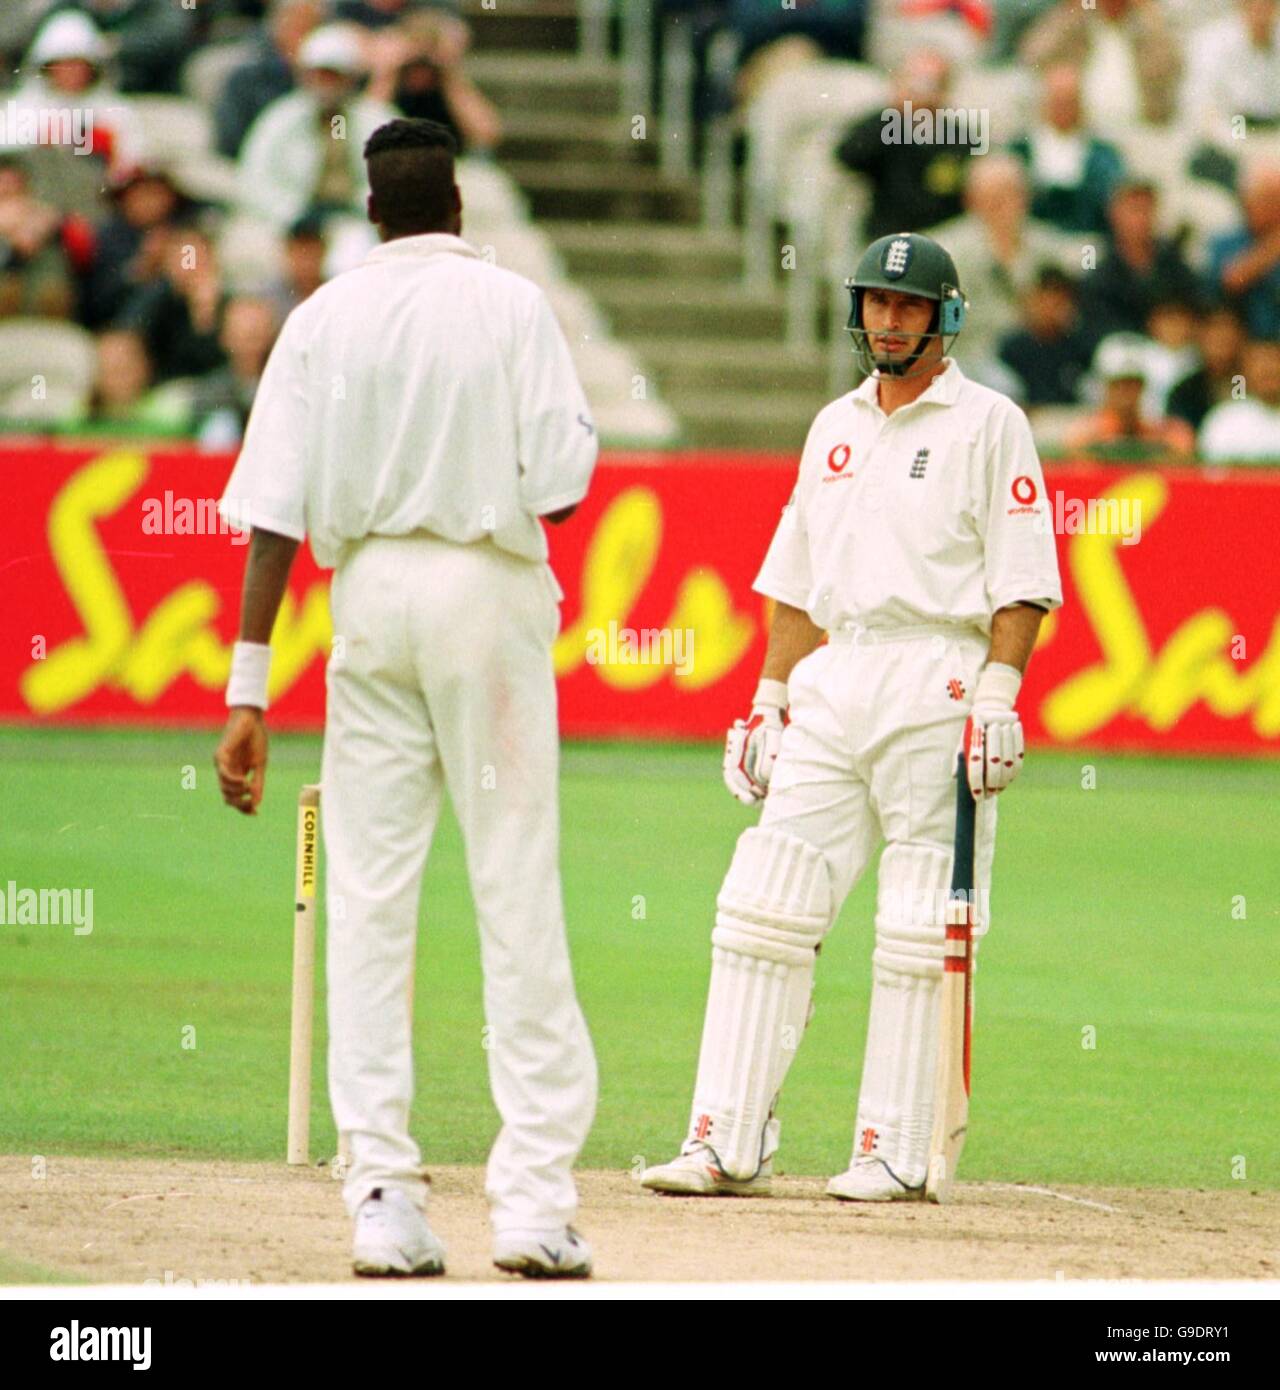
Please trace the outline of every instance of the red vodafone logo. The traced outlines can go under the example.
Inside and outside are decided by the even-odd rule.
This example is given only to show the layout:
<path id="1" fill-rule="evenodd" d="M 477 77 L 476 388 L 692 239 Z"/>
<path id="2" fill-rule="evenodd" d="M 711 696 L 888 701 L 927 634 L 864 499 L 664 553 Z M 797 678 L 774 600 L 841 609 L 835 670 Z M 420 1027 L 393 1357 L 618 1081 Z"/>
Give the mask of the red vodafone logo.
<path id="1" fill-rule="evenodd" d="M 1035 502 L 1037 498 L 1037 489 L 1034 481 L 1030 476 L 1022 475 L 1013 480 L 1011 488 L 1012 495 L 1015 501 L 1022 505 L 1029 505 Z"/>
<path id="2" fill-rule="evenodd" d="M 832 473 L 839 474 L 846 468 L 851 458 L 851 447 L 847 444 L 842 443 L 835 446 L 829 453 L 827 463 L 829 469 Z"/>

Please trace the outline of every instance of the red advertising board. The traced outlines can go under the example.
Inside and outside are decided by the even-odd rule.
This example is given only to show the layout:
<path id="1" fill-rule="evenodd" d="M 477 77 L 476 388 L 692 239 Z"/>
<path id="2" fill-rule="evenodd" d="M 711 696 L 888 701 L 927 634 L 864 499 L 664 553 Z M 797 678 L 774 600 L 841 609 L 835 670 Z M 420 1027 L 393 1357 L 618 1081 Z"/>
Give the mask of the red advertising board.
<path id="1" fill-rule="evenodd" d="M 1067 603 L 1046 624 L 1019 704 L 1032 742 L 1184 752 L 1276 753 L 1280 746 L 1280 474 L 1060 467 L 1047 473 Z M 232 463 L 228 457 L 115 445 L 67 450 L 34 443 L 0 451 L 6 505 L 0 515 L 5 602 L 0 619 L 0 719 L 11 722 L 218 724 L 236 623 L 246 538 L 219 526 L 212 510 Z M 631 455 L 605 457 L 588 501 L 568 524 L 551 531 L 552 560 L 566 595 L 556 657 L 563 729 L 567 735 L 715 737 L 749 702 L 763 652 L 769 606 L 749 588 L 793 481 L 794 460 L 746 455 Z M 272 724 L 278 728 L 318 727 L 324 718 L 323 668 L 331 637 L 326 577 L 303 551 L 274 638 Z"/>

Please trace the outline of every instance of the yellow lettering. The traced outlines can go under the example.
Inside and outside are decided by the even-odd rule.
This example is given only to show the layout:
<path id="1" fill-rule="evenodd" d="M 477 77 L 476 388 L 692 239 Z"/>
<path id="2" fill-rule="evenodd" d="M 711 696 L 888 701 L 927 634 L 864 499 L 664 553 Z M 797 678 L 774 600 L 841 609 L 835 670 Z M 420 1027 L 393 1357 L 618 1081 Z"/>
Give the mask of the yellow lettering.
<path id="1" fill-rule="evenodd" d="M 1167 732 L 1200 701 L 1221 719 L 1236 719 L 1253 711 L 1253 729 L 1264 739 L 1280 735 L 1280 618 L 1275 622 L 1266 651 L 1242 672 L 1227 651 L 1237 630 L 1228 613 L 1218 608 L 1206 608 L 1186 618 L 1155 653 L 1119 562 L 1119 534 L 1077 536 L 1068 547 L 1068 560 L 1082 606 L 1103 653 L 1103 661 L 1069 678 L 1047 696 L 1040 711 L 1046 728 L 1056 739 L 1071 740 L 1085 737 L 1124 712 L 1137 717 L 1155 732 Z M 1156 473 L 1129 476 L 1100 495 L 1105 499 L 1127 496 L 1140 511 L 1145 533 L 1167 504 L 1168 486 Z"/>
<path id="2" fill-rule="evenodd" d="M 50 549 L 63 584 L 80 619 L 85 635 L 69 639 L 24 670 L 19 687 L 28 707 L 40 714 L 57 713 L 105 685 L 122 689 L 143 706 L 156 703 L 175 680 L 188 673 L 202 689 L 221 690 L 229 677 L 231 649 L 219 639 L 213 624 L 222 608 L 218 590 L 207 582 L 195 580 L 182 584 L 155 606 L 136 635 L 129 606 L 94 524 L 97 518 L 113 514 L 143 482 L 149 469 L 144 455 L 122 451 L 91 461 L 73 475 L 51 505 L 48 528 Z M 319 653 L 326 653 L 332 636 L 327 584 L 319 581 L 308 589 L 300 608 L 291 593 L 286 593 L 272 636 L 273 654 L 270 691 L 273 700 L 291 688 Z"/>
<path id="3" fill-rule="evenodd" d="M 590 632 L 607 632 L 611 621 L 623 628 L 656 567 L 662 536 L 661 500 L 652 489 L 636 486 L 618 494 L 600 519 L 584 557 L 581 583 L 580 617 L 560 635 L 553 650 L 556 675 L 569 675 L 585 662 Z M 685 673 L 658 659 L 595 664 L 596 677 L 612 688 L 631 691 L 647 688 L 669 675 L 685 690 L 700 689 L 717 681 L 740 660 L 755 635 L 752 619 L 733 613 L 732 596 L 723 581 L 712 571 L 697 568 L 683 579 L 666 630 L 686 630 L 685 649 L 693 661 Z"/>
<path id="4" fill-rule="evenodd" d="M 51 504 L 48 523 L 49 547 L 62 583 L 82 622 L 85 635 L 68 640 L 26 669 L 20 679 L 20 691 L 28 706 L 39 714 L 55 713 L 81 700 L 112 676 L 127 648 L 133 631 L 129 607 L 95 528 L 96 518 L 113 513 L 139 486 L 149 471 L 146 459 L 140 453 L 121 451 L 94 460 L 72 476 Z"/>

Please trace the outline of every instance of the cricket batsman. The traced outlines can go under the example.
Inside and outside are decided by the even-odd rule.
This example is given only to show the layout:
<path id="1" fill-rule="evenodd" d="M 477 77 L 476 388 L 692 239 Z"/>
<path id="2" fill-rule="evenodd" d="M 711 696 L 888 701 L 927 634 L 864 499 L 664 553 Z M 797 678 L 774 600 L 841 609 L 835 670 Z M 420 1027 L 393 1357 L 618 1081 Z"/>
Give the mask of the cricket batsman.
<path id="1" fill-rule="evenodd" d="M 595 1113 L 596 1066 L 567 955 L 558 860 L 558 733 L 552 655 L 560 597 L 539 518 L 563 522 L 587 492 L 598 452 L 594 425 L 565 340 L 539 288 L 486 260 L 462 238 L 452 135 L 433 121 L 395 120 L 374 131 L 365 148 L 370 185 L 369 214 L 382 239 L 363 264 L 324 285 L 290 315 L 268 362 L 222 507 L 252 524 L 241 620 L 227 695 L 230 717 L 215 759 L 224 801 L 251 815 L 263 798 L 270 636 L 298 543 L 307 536 L 318 564 L 335 569 L 330 598 L 334 625 L 321 778 L 326 858 L 329 1081 L 334 1117 L 352 1156 L 342 1195 L 354 1222 L 354 1271 L 376 1277 L 442 1274 L 446 1252 L 426 1220 L 427 1183 L 408 1124 L 413 1089 L 410 1004 L 423 870 L 446 787 L 461 829 L 480 938 L 491 1089 L 502 1123 L 486 1172 L 497 1266 L 529 1276 L 574 1277 L 590 1273 L 591 1251 L 572 1226 L 577 1204 L 572 1168 Z"/>
<path id="2" fill-rule="evenodd" d="M 945 921 L 956 821 L 956 765 L 961 744 L 977 809 L 975 938 L 985 933 L 996 824 L 995 798 L 1018 775 L 1024 755 L 1017 694 L 1044 615 L 1062 600 L 1042 473 L 1027 418 L 1008 398 L 967 379 L 949 353 L 964 323 L 966 304 L 951 255 L 926 235 L 901 232 L 870 244 L 851 279 L 850 331 L 864 383 L 819 412 L 806 439 L 797 482 L 753 587 L 777 603 L 751 717 L 736 722 L 725 741 L 724 780 L 739 801 L 764 803 L 759 823 L 741 834 L 717 900 L 710 984 L 688 1136 L 676 1159 L 644 1171 L 642 1183 L 656 1192 L 707 1196 L 768 1194 L 780 1130 L 775 1111 L 786 1073 L 809 1017 L 816 955 L 846 896 L 880 846 L 872 995 L 850 1166 L 827 1185 L 828 1195 L 853 1202 L 921 1199 L 927 1178 L 942 997 Z"/>

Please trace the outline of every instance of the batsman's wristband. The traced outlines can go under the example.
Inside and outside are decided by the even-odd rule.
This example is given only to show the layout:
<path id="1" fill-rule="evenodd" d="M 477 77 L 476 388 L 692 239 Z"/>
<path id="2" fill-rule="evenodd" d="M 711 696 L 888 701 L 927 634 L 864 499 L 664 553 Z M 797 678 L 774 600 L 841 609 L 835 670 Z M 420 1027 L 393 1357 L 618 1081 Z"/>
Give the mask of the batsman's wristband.
<path id="1" fill-rule="evenodd" d="M 268 644 L 237 641 L 233 648 L 231 672 L 226 693 L 227 707 L 249 706 L 264 710 L 268 708 L 267 690 L 270 666 L 271 650 Z"/>
<path id="2" fill-rule="evenodd" d="M 1014 667 L 1002 663 L 990 663 L 982 669 L 974 691 L 973 704 L 977 706 L 984 704 L 1012 710 L 1022 683 L 1022 676 Z"/>
<path id="3" fill-rule="evenodd" d="M 753 699 L 752 707 L 766 706 L 786 710 L 788 706 L 788 691 L 786 682 L 761 677 Z"/>

